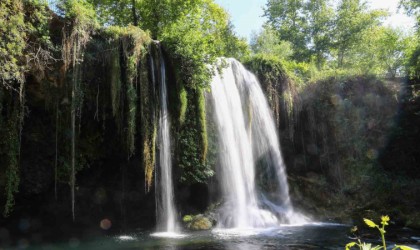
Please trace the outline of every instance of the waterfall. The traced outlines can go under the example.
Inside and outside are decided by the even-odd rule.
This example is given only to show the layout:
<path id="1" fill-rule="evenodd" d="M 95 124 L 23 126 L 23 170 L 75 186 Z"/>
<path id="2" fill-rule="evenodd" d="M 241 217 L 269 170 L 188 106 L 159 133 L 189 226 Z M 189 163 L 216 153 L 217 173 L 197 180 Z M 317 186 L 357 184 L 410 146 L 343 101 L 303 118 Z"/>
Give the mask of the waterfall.
<path id="1" fill-rule="evenodd" d="M 166 68 L 165 63 L 160 46 L 158 50 L 159 55 L 160 75 L 159 79 L 160 83 L 160 104 L 159 127 L 158 143 L 159 147 L 159 166 L 156 170 L 155 189 L 157 214 L 157 230 L 163 232 L 177 232 L 176 213 L 174 202 L 174 191 L 172 177 L 171 145 L 170 136 L 170 124 L 168 114 Z M 152 80 L 156 79 L 152 76 Z M 152 65 L 154 63 L 152 59 Z"/>
<path id="2" fill-rule="evenodd" d="M 258 228 L 274 226 L 284 223 L 302 223 L 304 218 L 293 211 L 293 207 L 290 200 L 286 174 L 274 121 L 266 99 L 256 77 L 244 68 L 244 66 L 234 59 L 221 59 L 227 61 L 228 67 L 223 69 L 221 73 L 216 72 L 211 84 L 211 92 L 215 113 L 215 119 L 218 132 L 220 152 L 219 157 L 219 169 L 221 189 L 224 196 L 224 202 L 219 214 L 219 226 L 223 228 Z M 277 190 L 266 195 L 256 187 L 256 163 L 260 158 L 264 159 L 275 174 Z"/>

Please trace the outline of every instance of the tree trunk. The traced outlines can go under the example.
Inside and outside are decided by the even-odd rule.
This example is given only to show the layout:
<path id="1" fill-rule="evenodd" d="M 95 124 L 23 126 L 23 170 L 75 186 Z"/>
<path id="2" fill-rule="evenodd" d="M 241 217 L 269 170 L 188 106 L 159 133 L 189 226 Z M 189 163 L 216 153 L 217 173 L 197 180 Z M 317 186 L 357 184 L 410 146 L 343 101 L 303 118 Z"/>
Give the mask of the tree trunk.
<path id="1" fill-rule="evenodd" d="M 132 8 L 133 24 L 134 26 L 138 26 L 138 15 L 137 17 L 135 2 L 137 1 L 133 0 L 131 1 L 132 3 Z"/>

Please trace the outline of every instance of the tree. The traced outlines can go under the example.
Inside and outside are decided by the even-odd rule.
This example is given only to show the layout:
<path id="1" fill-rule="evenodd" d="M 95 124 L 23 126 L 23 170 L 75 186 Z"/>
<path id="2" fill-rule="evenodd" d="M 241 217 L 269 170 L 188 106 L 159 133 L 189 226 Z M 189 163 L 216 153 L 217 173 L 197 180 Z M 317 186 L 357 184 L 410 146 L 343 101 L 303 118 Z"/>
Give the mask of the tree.
<path id="1" fill-rule="evenodd" d="M 420 41 L 419 43 L 420 35 L 420 2 L 417 0 L 401 0 L 400 2 L 400 6 L 404 7 L 405 11 L 406 9 L 407 14 L 415 17 L 417 21 L 417 48 L 412 52 L 411 57 L 407 65 L 408 76 L 412 79 L 420 79 Z"/>
<path id="2" fill-rule="evenodd" d="M 308 22 L 309 22 L 307 34 L 311 37 L 310 42 L 311 46 L 311 53 L 315 58 L 318 69 L 322 68 L 325 62 L 327 57 L 329 56 L 332 45 L 331 39 L 333 26 L 334 11 L 330 3 L 326 0 L 311 0 L 307 3 L 306 7 L 308 15 Z"/>
<path id="3" fill-rule="evenodd" d="M 254 54 L 270 54 L 275 56 L 281 59 L 286 59 L 290 57 L 293 53 L 293 51 L 291 43 L 287 41 L 281 41 L 277 32 L 269 26 L 265 25 L 260 33 L 254 33 L 251 38 L 250 46 Z"/>
<path id="4" fill-rule="evenodd" d="M 293 59 L 300 61 L 306 61 L 309 57 L 309 51 L 307 46 L 310 41 L 307 32 L 308 26 L 305 10 L 305 0 L 269 0 L 265 9 L 265 15 L 268 19 L 268 23 L 277 31 L 281 40 L 291 42 L 294 52 Z"/>
<path id="5" fill-rule="evenodd" d="M 358 43 L 349 51 L 346 62 L 346 66 L 355 69 L 356 72 L 363 74 L 368 74 L 385 75 L 389 77 L 395 77 L 399 75 L 404 75 L 406 71 L 405 67 L 414 45 L 414 40 L 412 36 L 405 34 L 402 30 L 389 27 L 377 26 L 367 30 L 363 34 L 360 42 Z"/>
<path id="6" fill-rule="evenodd" d="M 375 10 L 371 11 L 367 10 L 366 2 L 359 0 L 343 0 L 338 4 L 337 12 L 334 24 L 333 35 L 334 33 L 333 41 L 337 56 L 337 66 L 340 68 L 344 67 L 346 62 L 345 60 L 352 48 L 362 41 L 363 35 L 365 31 L 380 24 L 380 18 L 386 16 L 386 12 L 379 10 Z"/>
<path id="7" fill-rule="evenodd" d="M 407 14 L 412 16 L 416 17 L 417 21 L 417 28 L 419 31 L 420 23 L 420 1 L 416 0 L 400 0 L 400 6 L 402 7 L 406 10 Z"/>
<path id="8" fill-rule="evenodd" d="M 397 74 L 402 74 L 404 70 L 404 66 L 407 64 L 410 55 L 414 49 L 415 45 L 414 41 L 416 41 L 414 37 L 405 35 L 403 31 L 399 29 L 387 28 L 382 28 L 378 43 L 378 48 L 379 62 L 383 67 L 386 71 L 388 76 L 393 77 L 397 76 Z"/>
<path id="9" fill-rule="evenodd" d="M 223 56 L 236 58 L 236 59 L 240 60 L 246 57 L 250 54 L 250 49 L 248 43 L 245 38 L 241 38 L 236 35 L 234 31 L 234 27 L 231 21 L 228 21 L 228 22 L 227 26 L 222 29 L 222 36 L 224 48 L 223 49 Z"/>

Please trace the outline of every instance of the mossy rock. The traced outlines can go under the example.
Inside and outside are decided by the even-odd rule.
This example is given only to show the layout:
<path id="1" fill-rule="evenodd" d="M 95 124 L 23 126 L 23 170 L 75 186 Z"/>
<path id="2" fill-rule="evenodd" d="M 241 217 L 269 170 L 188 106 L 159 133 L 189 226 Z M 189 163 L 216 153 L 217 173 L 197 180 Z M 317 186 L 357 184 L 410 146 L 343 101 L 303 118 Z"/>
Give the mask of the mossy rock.
<path id="1" fill-rule="evenodd" d="M 204 230 L 210 230 L 213 226 L 213 224 L 210 219 L 206 217 L 203 215 L 200 214 L 195 216 L 189 215 L 184 216 L 183 220 L 189 230 L 197 231 Z"/>

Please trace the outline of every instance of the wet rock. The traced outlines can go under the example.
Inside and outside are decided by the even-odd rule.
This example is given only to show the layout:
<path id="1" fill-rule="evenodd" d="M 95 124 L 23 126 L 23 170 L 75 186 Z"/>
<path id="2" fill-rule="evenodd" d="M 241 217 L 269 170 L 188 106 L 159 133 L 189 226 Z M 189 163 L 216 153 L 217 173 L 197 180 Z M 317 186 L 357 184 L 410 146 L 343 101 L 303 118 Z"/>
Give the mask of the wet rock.
<path id="1" fill-rule="evenodd" d="M 184 222 L 187 229 L 195 231 L 206 230 L 210 230 L 213 226 L 213 224 L 210 219 L 205 216 L 201 214 L 195 216 L 189 215 L 184 216 L 183 221 Z"/>

